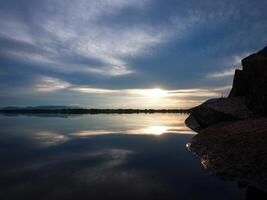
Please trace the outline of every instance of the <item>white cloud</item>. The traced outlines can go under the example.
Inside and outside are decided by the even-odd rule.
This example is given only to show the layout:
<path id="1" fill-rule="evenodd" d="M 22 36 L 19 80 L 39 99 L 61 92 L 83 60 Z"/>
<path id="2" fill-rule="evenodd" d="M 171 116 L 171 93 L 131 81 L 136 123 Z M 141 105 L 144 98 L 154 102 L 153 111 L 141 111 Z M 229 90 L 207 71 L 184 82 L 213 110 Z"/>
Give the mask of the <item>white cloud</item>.
<path id="1" fill-rule="evenodd" d="M 235 69 L 228 69 L 218 72 L 209 73 L 207 76 L 207 78 L 213 78 L 211 79 L 221 78 L 230 77 L 234 75 L 235 71 Z"/>
<path id="2" fill-rule="evenodd" d="M 194 97 L 218 97 L 221 95 L 221 91 L 227 90 L 231 87 L 230 86 L 226 86 L 217 88 L 198 88 L 186 89 L 170 90 L 166 90 L 158 88 L 131 89 L 114 89 L 100 88 L 88 87 L 74 86 L 69 89 L 76 92 L 78 92 L 90 94 L 107 94 L 122 95 L 145 97 L 154 97 L 158 96 L 163 97 L 177 97 L 181 98 Z"/>
<path id="3" fill-rule="evenodd" d="M 9 20 L 1 20 L 0 24 L 6 24 L 0 32 L 4 35 L 16 40 L 20 40 L 36 46 L 41 52 L 29 52 L 17 49 L 11 49 L 13 50 L 4 52 L 25 62 L 44 66 L 61 72 L 68 73 L 77 72 L 82 73 L 95 74 L 101 76 L 120 76 L 130 74 L 136 71 L 129 66 L 128 58 L 143 56 L 150 53 L 155 47 L 169 41 L 175 37 L 181 37 L 186 35 L 186 30 L 196 24 L 203 20 L 203 16 L 196 12 L 192 13 L 187 17 L 174 17 L 171 21 L 171 25 L 157 25 L 141 23 L 134 23 L 126 26 L 119 23 L 109 23 L 109 25 L 105 25 L 105 20 L 110 16 L 118 14 L 122 10 L 128 8 L 143 9 L 151 3 L 151 0 L 100 0 L 96 1 L 80 0 L 74 2 L 69 0 L 61 0 L 57 1 L 49 1 L 45 3 L 45 9 L 41 9 L 40 12 L 32 12 L 32 22 L 35 26 L 24 23 L 14 17 Z M 66 61 L 65 57 L 80 57 L 78 56 L 99 61 L 99 65 L 72 63 Z M 37 30 L 32 30 L 33 26 Z"/>
<path id="4" fill-rule="evenodd" d="M 115 14 L 121 10 L 130 7 L 140 9 L 150 0 L 144 0 L 138 1 L 130 0 L 126 1 L 122 0 L 106 0 L 90 1 L 80 0 L 73 3 L 73 1 L 64 0 L 56 2 L 52 1 L 50 5 L 54 5 L 58 12 L 48 15 L 43 18 L 38 19 L 38 26 L 44 31 L 49 33 L 48 38 L 44 39 L 39 39 L 38 41 L 41 46 L 47 46 L 51 48 L 55 47 L 58 55 L 54 60 L 57 65 L 53 66 L 60 69 L 63 64 L 67 71 L 73 71 L 91 73 L 106 76 L 119 76 L 129 74 L 134 72 L 134 70 L 130 69 L 124 58 L 130 56 L 136 56 L 145 53 L 146 49 L 160 42 L 161 32 L 157 33 L 157 30 L 149 30 L 149 28 L 132 26 L 130 27 L 105 26 L 100 23 L 103 16 Z M 104 65 L 100 66 L 88 66 L 77 64 L 66 67 L 67 63 L 59 57 L 65 55 L 76 56 L 80 56 L 99 60 Z M 64 49 L 59 48 L 61 45 Z"/>
<path id="5" fill-rule="evenodd" d="M 0 34 L 11 39 L 29 43 L 42 49 L 44 51 L 39 53 L 17 50 L 7 51 L 4 53 L 28 63 L 43 65 L 62 71 L 62 67 L 67 71 L 73 71 L 97 74 L 107 76 L 117 76 L 129 74 L 134 72 L 123 58 L 129 56 L 136 56 L 144 53 L 146 49 L 160 42 L 160 37 L 161 33 L 157 33 L 155 29 L 151 31 L 144 27 L 135 27 L 131 26 L 130 28 L 120 27 L 106 26 L 100 23 L 102 17 L 115 14 L 121 10 L 129 7 L 138 9 L 142 9 L 150 0 L 143 0 L 139 1 L 131 0 L 100 0 L 96 1 L 80 0 L 74 2 L 69 0 L 53 1 L 45 3 L 46 8 L 39 13 L 33 12 L 32 20 L 38 28 L 39 34 L 29 34 L 33 31 L 31 26 L 21 21 L 15 17 L 10 16 L 8 21 L 5 13 L 5 20 L 0 20 L 1 29 Z M 104 65 L 100 66 L 90 66 L 75 64 L 66 63 L 62 57 L 67 56 L 81 56 L 99 60 Z M 54 10 L 48 14 L 44 10 Z"/>
<path id="6" fill-rule="evenodd" d="M 229 62 L 229 65 L 234 66 L 232 65 L 239 67 L 241 66 L 241 63 L 242 59 L 243 59 L 250 55 L 250 53 L 251 55 L 253 51 L 249 52 L 244 52 L 237 55 L 233 56 Z"/>
<path id="7" fill-rule="evenodd" d="M 35 40 L 31 34 L 30 33 L 30 29 L 26 24 L 19 22 L 20 21 L 11 16 L 7 16 L 5 15 L 4 17 L 0 15 L 0 28 L 1 26 L 0 32 L 0 36 L 4 37 L 5 38 L 12 39 L 21 42 L 34 45 L 35 44 Z"/>
<path id="8" fill-rule="evenodd" d="M 133 89 L 135 88 L 127 89 L 117 89 L 99 88 L 74 86 L 69 89 L 72 91 L 92 95 L 99 95 L 104 96 L 110 100 L 110 105 L 108 105 L 112 107 L 129 108 L 133 108 L 137 107 L 142 108 L 189 108 L 197 105 L 206 100 L 210 98 L 218 98 L 222 96 L 227 95 L 232 86 L 228 85 L 226 86 L 217 87 L 211 88 L 199 88 L 166 90 L 157 88 L 153 88 Z M 112 100 L 118 99 L 118 97 L 120 101 L 116 103 Z"/>
<path id="9" fill-rule="evenodd" d="M 5 51 L 4 53 L 6 56 L 12 59 L 16 58 L 16 59 L 28 64 L 34 64 L 35 67 L 43 67 L 53 69 L 57 68 L 57 71 L 59 71 L 63 73 L 70 73 L 77 72 L 87 74 L 94 74 L 100 76 L 118 76 L 130 74 L 134 72 L 133 70 L 128 67 L 122 66 L 93 66 L 82 64 L 76 64 L 68 63 L 64 61 L 61 61 L 51 53 L 44 54 L 33 52 L 24 52 L 16 50 Z"/>
<path id="10" fill-rule="evenodd" d="M 30 52 L 12 49 L 4 53 L 13 58 L 15 57 L 25 62 L 35 64 L 44 65 L 62 71 L 89 73 L 106 76 L 117 76 L 129 74 L 134 72 L 123 58 L 129 56 L 136 56 L 145 53 L 146 49 L 160 42 L 161 33 L 159 33 L 155 30 L 149 30 L 143 27 L 131 27 L 131 28 L 107 26 L 101 25 L 97 19 L 101 19 L 104 15 L 109 15 L 114 14 L 120 10 L 129 7 L 142 8 L 149 0 L 136 1 L 130 0 L 126 1 L 118 0 L 106 0 L 90 1 L 80 0 L 76 2 L 63 0 L 65 1 L 50 2 L 58 12 L 54 12 L 49 15 L 44 14 L 45 17 L 36 17 L 36 25 L 40 27 L 41 32 L 36 35 L 29 34 L 32 30 L 28 25 L 19 21 L 18 19 L 10 17 L 10 20 L 0 20 L 1 27 L 5 27 L 0 32 L 3 36 L 35 45 L 44 52 Z M 104 65 L 100 66 L 89 66 L 77 64 L 66 63 L 62 57 L 67 55 L 72 56 L 81 56 L 98 60 Z M 52 9 L 48 4 L 48 10 Z"/>
<path id="11" fill-rule="evenodd" d="M 6 56 L 7 56 L 14 59 L 15 58 L 25 63 L 35 64 L 44 65 L 53 65 L 58 64 L 52 59 L 55 59 L 47 55 L 35 52 L 30 52 L 15 50 L 10 50 L 5 52 Z"/>
<path id="12" fill-rule="evenodd" d="M 120 91 L 121 90 L 117 90 L 107 89 L 101 88 L 85 87 L 74 87 L 70 89 L 72 90 L 72 91 L 84 93 L 91 94 L 103 94 L 116 93 Z"/>
<path id="13" fill-rule="evenodd" d="M 241 68 L 241 63 L 242 59 L 243 59 L 251 54 L 252 53 L 246 52 L 244 52 L 237 55 L 233 56 L 229 59 L 226 62 L 225 60 L 225 65 L 227 66 L 231 66 L 231 68 L 228 67 L 228 68 L 221 71 L 213 72 L 207 74 L 206 77 L 207 78 L 211 79 L 222 78 L 226 78 L 234 76 L 235 70 Z"/>
<path id="14" fill-rule="evenodd" d="M 101 27 L 94 25 L 90 26 L 90 30 L 86 30 L 84 34 L 79 37 L 77 37 L 75 41 L 71 41 L 70 45 L 73 51 L 83 56 L 96 58 L 100 60 L 104 63 L 108 65 L 114 66 L 125 66 L 126 68 L 127 62 L 123 59 L 126 57 L 131 57 L 141 55 L 148 53 L 149 49 L 155 45 L 160 44 L 165 34 L 158 30 L 147 30 L 146 28 L 140 27 L 121 28 L 121 29 L 109 27 Z"/>
<path id="15" fill-rule="evenodd" d="M 40 77 L 39 84 L 38 82 L 35 86 L 35 90 L 41 92 L 51 92 L 60 90 L 68 88 L 72 85 L 71 84 L 67 82 L 60 79 L 45 76 L 41 76 L 43 77 Z"/>
<path id="16" fill-rule="evenodd" d="M 57 78 L 45 76 L 40 76 L 38 82 L 34 86 L 34 90 L 43 93 L 47 93 L 65 90 L 68 95 L 70 92 L 74 92 L 78 94 L 85 94 L 91 95 L 97 98 L 108 98 L 110 102 L 109 106 L 114 107 L 118 104 L 122 108 L 136 107 L 145 108 L 165 108 L 186 107 L 191 107 L 196 105 L 209 98 L 217 98 L 222 96 L 222 94 L 227 94 L 232 87 L 229 85 L 220 87 L 208 88 L 200 88 L 178 89 L 172 89 L 172 90 L 156 88 L 136 88 L 116 89 L 93 87 L 77 85 L 68 82 Z M 117 102 L 116 104 L 116 100 L 120 100 Z"/>

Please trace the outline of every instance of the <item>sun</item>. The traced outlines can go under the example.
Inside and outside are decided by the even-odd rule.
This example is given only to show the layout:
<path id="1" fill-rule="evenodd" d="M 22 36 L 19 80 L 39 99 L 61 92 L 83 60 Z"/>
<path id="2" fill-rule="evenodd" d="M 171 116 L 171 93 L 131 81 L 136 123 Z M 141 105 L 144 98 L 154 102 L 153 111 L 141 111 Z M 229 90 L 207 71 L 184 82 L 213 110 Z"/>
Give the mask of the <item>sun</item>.
<path id="1" fill-rule="evenodd" d="M 145 95 L 149 97 L 156 98 L 162 98 L 166 96 L 167 96 L 167 91 L 163 90 L 159 88 L 155 88 L 153 89 L 147 90 Z"/>

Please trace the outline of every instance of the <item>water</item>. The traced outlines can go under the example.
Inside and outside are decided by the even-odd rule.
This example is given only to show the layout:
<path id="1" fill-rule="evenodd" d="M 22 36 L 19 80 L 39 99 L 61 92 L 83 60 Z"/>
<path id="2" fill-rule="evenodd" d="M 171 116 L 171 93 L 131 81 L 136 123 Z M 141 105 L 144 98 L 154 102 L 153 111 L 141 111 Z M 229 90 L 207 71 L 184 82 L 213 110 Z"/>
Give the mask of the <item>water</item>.
<path id="1" fill-rule="evenodd" d="M 220 199 L 246 199 L 246 191 L 238 187 L 236 183 L 224 181 L 207 173 L 201 165 L 199 159 L 186 149 L 186 144 L 195 133 L 189 130 L 184 124 L 185 115 L 175 114 L 133 114 L 129 115 L 87 115 L 66 117 L 0 116 L 0 161 L 0 195 L 2 200 L 17 199 L 54 199 L 59 200 L 64 199 L 147 199 L 183 199 L 187 200 Z"/>

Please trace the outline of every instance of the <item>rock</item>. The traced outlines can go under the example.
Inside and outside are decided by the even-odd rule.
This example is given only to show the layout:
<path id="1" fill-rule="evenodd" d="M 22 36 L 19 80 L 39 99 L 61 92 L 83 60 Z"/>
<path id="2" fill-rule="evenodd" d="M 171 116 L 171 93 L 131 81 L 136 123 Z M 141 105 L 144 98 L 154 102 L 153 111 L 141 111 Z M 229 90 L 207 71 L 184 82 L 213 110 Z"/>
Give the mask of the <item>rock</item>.
<path id="1" fill-rule="evenodd" d="M 229 97 L 245 96 L 246 104 L 251 110 L 260 115 L 267 115 L 267 47 L 258 52 L 249 56 L 242 60 L 243 70 L 236 70 L 236 71 L 233 83 L 233 87 L 229 95 Z"/>
<path id="2" fill-rule="evenodd" d="M 231 98 L 225 98 L 215 99 L 209 100 L 198 106 L 193 109 L 192 110 L 189 117 L 187 118 L 185 122 L 188 127 L 195 131 L 198 131 L 205 128 L 218 123 L 228 121 L 234 121 L 249 118 L 252 114 L 252 112 L 246 107 L 245 103 L 245 99 L 242 97 L 235 97 Z"/>
<path id="3" fill-rule="evenodd" d="M 196 118 L 195 119 L 194 115 L 190 114 L 188 118 L 185 120 L 185 124 L 191 129 L 196 132 L 200 131 L 202 128 L 200 124 Z"/>
<path id="4" fill-rule="evenodd" d="M 219 124 L 207 128 L 200 131 L 199 134 L 195 135 L 187 146 L 192 151 L 196 153 L 201 158 L 204 168 L 214 174 L 230 180 L 234 180 L 240 182 L 245 182 L 249 185 L 259 188 L 262 190 L 267 191 L 267 150 L 266 146 L 267 142 L 267 118 L 259 118 L 257 119 L 249 119 Z"/>
<path id="5" fill-rule="evenodd" d="M 233 86 L 231 91 L 229 95 L 229 97 L 235 97 L 244 96 L 246 95 L 247 89 L 246 82 L 244 78 L 244 74 L 242 70 L 237 69 L 235 72 L 233 83 Z"/>
<path id="6" fill-rule="evenodd" d="M 233 82 L 233 86 L 228 98 L 223 98 L 215 100 L 209 100 L 193 109 L 190 115 L 186 121 L 187 126 L 188 126 L 195 131 L 198 131 L 209 126 L 222 122 L 233 121 L 244 119 L 257 116 L 267 116 L 267 47 L 258 52 L 249 56 L 242 60 L 243 70 L 236 70 Z"/>
<path id="7" fill-rule="evenodd" d="M 197 154 L 202 159 L 202 163 L 205 168 L 212 173 L 227 179 L 236 181 L 249 186 L 248 188 L 256 188 L 267 192 L 267 117 L 267 46 L 257 53 L 253 54 L 242 60 L 243 69 L 235 71 L 232 90 L 227 98 L 216 99 L 209 100 L 199 106 L 192 109 L 190 115 L 186 120 L 186 125 L 199 133 L 191 139 L 193 140 L 188 144 L 189 149 Z"/>

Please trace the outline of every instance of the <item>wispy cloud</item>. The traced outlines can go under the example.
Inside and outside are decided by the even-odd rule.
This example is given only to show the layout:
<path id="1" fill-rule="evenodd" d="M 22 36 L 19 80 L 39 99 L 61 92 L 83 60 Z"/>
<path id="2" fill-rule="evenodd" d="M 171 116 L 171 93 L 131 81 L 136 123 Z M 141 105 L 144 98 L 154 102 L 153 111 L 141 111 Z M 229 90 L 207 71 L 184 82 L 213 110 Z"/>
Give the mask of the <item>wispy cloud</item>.
<path id="1" fill-rule="evenodd" d="M 84 87 L 74 87 L 70 89 L 72 90 L 72 91 L 84 93 L 91 94 L 103 94 L 118 93 L 120 90 L 105 89 L 101 88 Z"/>
<path id="2" fill-rule="evenodd" d="M 179 89 L 174 89 L 172 90 L 156 88 L 143 88 L 115 89 L 103 88 L 84 86 L 76 85 L 66 81 L 56 78 L 45 76 L 40 76 L 37 82 L 34 86 L 35 89 L 40 92 L 52 92 L 65 89 L 75 92 L 87 94 L 104 95 L 119 95 L 124 96 L 122 95 L 145 97 L 162 97 L 160 98 L 169 97 L 177 97 L 181 98 L 190 96 L 191 97 L 208 97 L 219 96 L 221 91 L 229 89 L 232 86 L 227 86 L 211 88 L 201 88 Z"/>
<path id="3" fill-rule="evenodd" d="M 249 51 L 251 52 L 243 52 L 239 54 L 232 56 L 232 57 L 229 61 L 229 65 L 231 66 L 235 66 L 240 67 L 241 65 L 242 58 L 243 59 L 245 58 L 253 53 L 253 51 Z"/>
<path id="4" fill-rule="evenodd" d="M 99 88 L 83 87 L 75 86 L 70 88 L 70 90 L 77 92 L 85 93 L 90 94 L 106 94 L 123 95 L 127 94 L 128 95 L 138 96 L 151 97 L 158 97 L 156 96 L 163 97 L 209 97 L 220 96 L 221 94 L 220 92 L 229 88 L 229 86 L 225 87 L 213 88 L 206 88 L 208 89 L 202 88 L 183 89 L 173 90 L 167 90 L 156 88 L 133 89 L 111 89 Z"/>
<path id="5" fill-rule="evenodd" d="M 36 91 L 43 92 L 52 92 L 68 88 L 72 85 L 68 82 L 64 81 L 60 79 L 45 76 L 41 76 L 39 82 L 34 87 Z"/>
<path id="6" fill-rule="evenodd" d="M 237 55 L 233 56 L 225 62 L 226 67 L 227 66 L 228 66 L 232 67 L 230 69 L 229 67 L 221 71 L 207 73 L 206 78 L 214 79 L 219 78 L 225 78 L 232 77 L 234 74 L 236 69 L 240 69 L 241 67 L 241 63 L 242 59 L 243 59 L 251 54 L 252 53 L 246 52 L 244 52 Z"/>
<path id="7" fill-rule="evenodd" d="M 118 97 L 127 101 L 127 105 L 120 104 L 120 107 L 136 107 L 136 106 L 144 108 L 154 107 L 161 108 L 175 108 L 180 107 L 189 108 L 197 105 L 209 98 L 217 98 L 227 94 L 232 86 L 228 85 L 226 86 L 217 87 L 209 88 L 200 88 L 180 89 L 166 90 L 157 88 L 129 89 L 112 89 L 96 88 L 73 86 L 70 90 L 81 93 L 92 95 L 101 95 L 109 98 L 112 102 L 112 99 L 116 99 Z M 131 101 L 134 100 L 134 103 Z"/>
<path id="8" fill-rule="evenodd" d="M 28 24 L 12 16 L 7 20 L 0 20 L 0 24 L 3 28 L 0 32 L 0 36 L 24 42 L 38 47 L 41 52 L 34 52 L 16 49 L 5 51 L 9 56 L 23 61 L 29 63 L 43 65 L 62 71 L 62 67 L 66 71 L 75 71 L 83 73 L 90 73 L 107 76 L 117 76 L 129 74 L 135 71 L 128 66 L 125 57 L 134 57 L 149 52 L 150 48 L 163 42 L 166 32 L 158 27 L 134 24 L 130 27 L 118 26 L 105 26 L 101 20 L 107 16 L 111 16 L 117 14 L 120 10 L 128 8 L 143 9 L 141 8 L 150 1 L 146 0 L 137 2 L 132 0 L 127 1 L 115 0 L 109 0 L 89 1 L 79 0 L 74 5 L 72 1 L 65 1 L 49 2 L 55 7 L 52 12 L 39 14 L 33 12 L 32 24 Z M 64 59 L 66 56 L 70 57 L 79 56 L 90 59 L 98 60 L 102 64 L 94 66 L 91 64 L 85 64 L 65 62 Z M 34 34 L 32 29 L 33 25 L 37 28 Z M 48 10 L 52 9 L 46 4 Z"/>
<path id="9" fill-rule="evenodd" d="M 234 75 L 235 71 L 235 69 L 228 69 L 218 72 L 209 73 L 207 76 L 207 78 L 221 78 L 230 77 Z"/>
<path id="10" fill-rule="evenodd" d="M 0 22 L 1 29 L 0 30 L 0 36 L 5 38 L 14 40 L 19 42 L 23 42 L 29 44 L 35 44 L 35 43 L 34 39 L 30 33 L 30 27 L 28 27 L 28 25 L 20 21 L 14 17 L 6 14 L 4 16 L 0 14 L 1 17 Z"/>
<path id="11" fill-rule="evenodd" d="M 23 6 L 20 0 L 4 0 L 0 8 L 0 83 L 2 104 L 42 103 L 79 104 L 85 105 L 89 103 L 95 106 L 98 102 L 101 106 L 120 105 L 136 107 L 140 105 L 159 106 L 158 102 L 151 104 L 152 97 L 159 96 L 164 99 L 164 103 L 169 105 L 194 104 L 210 97 L 220 96 L 220 91 L 207 86 L 230 84 L 235 69 L 240 67 L 240 61 L 250 53 L 258 51 L 267 41 L 265 36 L 267 31 L 266 10 L 267 1 L 235 0 L 231 2 L 227 0 L 219 1 L 206 0 L 199 2 L 192 0 L 167 3 L 163 0 L 75 0 L 47 0 L 41 1 L 31 0 L 23 1 Z M 163 88 L 157 91 L 154 86 Z M 40 78 L 40 74 L 47 77 Z M 180 88 L 193 88 L 184 90 Z M 229 88 L 222 91 L 227 92 Z"/>
<path id="12" fill-rule="evenodd" d="M 179 38 L 187 35 L 185 31 L 204 21 L 203 13 L 198 12 L 190 13 L 189 16 L 176 16 L 171 18 L 171 23 L 167 25 L 148 23 L 132 23 L 126 26 L 119 23 L 112 23 L 112 25 L 105 25 L 107 19 L 117 15 L 122 11 L 129 8 L 139 10 L 146 9 L 150 5 L 151 0 L 136 1 L 132 0 L 125 1 L 121 0 L 107 0 L 91 1 L 79 0 L 74 3 L 68 0 L 62 0 L 55 2 L 53 1 L 41 4 L 44 8 L 36 6 L 36 12 L 31 12 L 32 16 L 30 22 L 21 20 L 11 14 L 8 15 L 8 21 L 4 12 L 0 24 L 3 28 L 0 32 L 0 36 L 17 41 L 24 42 L 37 48 L 37 52 L 29 50 L 15 48 L 3 51 L 5 55 L 24 62 L 56 70 L 62 73 L 70 73 L 75 72 L 87 74 L 95 74 L 99 76 L 121 76 L 135 73 L 136 70 L 129 66 L 129 59 L 150 54 L 154 48 L 175 38 Z M 69 58 L 74 59 L 78 57 L 84 58 L 88 62 L 70 62 Z M 99 64 L 94 64 L 95 60 Z M 32 27 L 36 27 L 34 31 Z"/>

